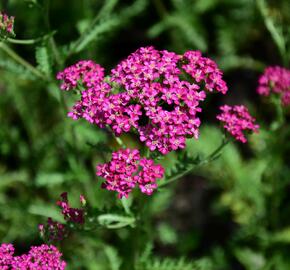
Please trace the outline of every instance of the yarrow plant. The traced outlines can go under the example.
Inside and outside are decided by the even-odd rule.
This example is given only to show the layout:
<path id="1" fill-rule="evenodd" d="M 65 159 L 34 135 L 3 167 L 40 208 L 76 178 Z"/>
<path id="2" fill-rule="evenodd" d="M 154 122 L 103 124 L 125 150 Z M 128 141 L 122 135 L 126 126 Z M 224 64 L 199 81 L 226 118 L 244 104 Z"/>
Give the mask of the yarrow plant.
<path id="1" fill-rule="evenodd" d="M 96 175 L 104 179 L 101 186 L 107 190 L 116 192 L 119 199 L 127 199 L 134 189 L 138 189 L 144 194 L 151 196 L 158 187 L 158 179 L 166 182 L 165 171 L 162 165 L 155 163 L 154 157 L 160 157 L 172 151 L 180 150 L 186 148 L 186 138 L 199 138 L 199 128 L 201 124 L 199 116 L 202 110 L 201 106 L 208 94 L 215 93 L 227 94 L 228 89 L 221 72 L 214 61 L 204 56 L 198 51 L 188 51 L 181 55 L 165 50 L 158 50 L 151 46 L 140 48 L 123 60 L 105 76 L 105 69 L 98 64 L 91 60 L 82 60 L 58 73 L 56 78 L 61 81 L 60 89 L 64 91 L 73 91 L 80 96 L 67 116 L 75 120 L 83 119 L 101 128 L 105 128 L 111 132 L 122 147 L 112 153 L 111 161 L 96 165 Z M 67 237 L 72 230 L 90 230 L 96 228 L 94 221 L 110 228 L 120 228 L 126 226 L 134 227 L 136 222 L 141 220 L 140 211 L 135 216 L 121 200 L 127 216 L 123 217 L 113 214 L 101 215 L 96 218 L 96 211 L 87 207 L 85 196 L 80 196 L 81 208 L 72 208 L 69 202 L 67 192 L 63 192 L 57 204 L 60 208 L 64 219 L 63 224 L 49 217 L 46 224 L 40 224 L 38 228 L 43 239 L 48 243 L 60 241 Z M 60 259 L 62 255 L 55 246 L 45 244 L 38 247 L 32 247 L 28 253 L 20 256 L 14 256 L 14 247 L 10 244 L 1 244 L 0 249 L 0 269 L 29 269 L 60 270 L 65 269 L 66 263 Z M 223 123 L 226 130 L 239 141 L 246 142 L 245 131 L 257 132 L 258 127 L 245 106 L 230 106 L 226 105 L 221 107 L 222 113 L 216 117 Z M 13 30 L 14 18 L 0 12 L 0 26 L 1 36 L 8 41 L 17 43 L 19 40 L 10 39 L 14 34 Z M 146 151 L 127 148 L 119 137 L 125 133 L 137 134 Z M 180 166 L 184 171 L 179 172 L 171 179 L 167 179 L 167 183 L 179 178 L 189 172 L 192 167 Z M 223 141 L 207 160 L 214 160 L 227 142 Z M 275 80 L 275 87 L 283 89 L 275 92 L 285 92 L 286 78 L 280 87 Z M 140 153 L 146 153 L 146 157 L 142 157 Z M 23 43 L 32 42 L 28 40 Z"/>
<path id="2" fill-rule="evenodd" d="M 185 148 L 186 144 L 186 138 L 199 138 L 199 127 L 201 123 L 198 115 L 201 111 L 201 102 L 205 100 L 208 93 L 215 92 L 226 94 L 228 89 L 221 72 L 214 61 L 205 57 L 198 51 L 188 51 L 181 55 L 165 50 L 158 50 L 152 47 L 143 47 L 134 52 L 112 69 L 109 75 L 105 77 L 103 68 L 90 60 L 81 61 L 58 73 L 57 79 L 62 80 L 61 90 L 75 90 L 80 94 L 80 98 L 67 115 L 75 120 L 81 118 L 102 128 L 107 128 L 117 136 L 130 132 L 138 134 L 141 142 L 145 142 L 145 146 L 150 150 L 165 155 L 172 151 Z M 164 176 L 164 170 L 161 165 L 154 165 L 154 160 L 142 158 L 138 149 L 122 149 L 113 153 L 111 162 L 97 165 L 97 175 L 105 179 L 102 185 L 104 189 L 116 191 L 119 198 L 126 197 L 136 186 L 140 188 L 141 192 L 150 195 L 157 187 L 156 179 Z M 224 123 L 224 127 L 239 141 L 246 142 L 244 131 L 252 131 L 257 132 L 259 126 L 254 124 L 254 119 L 250 116 L 246 107 L 242 106 L 231 107 L 226 105 L 221 108 L 223 112 L 216 117 Z M 227 143 L 223 142 L 221 148 Z"/>
<path id="3" fill-rule="evenodd" d="M 6 14 L 2 12 L 0 12 L 0 37 L 4 37 L 14 36 L 14 18 L 13 16 L 9 16 Z"/>
<path id="4" fill-rule="evenodd" d="M 188 51 L 183 56 L 165 50 L 159 51 L 152 47 L 146 47 L 139 49 L 111 70 L 110 76 L 102 81 L 103 70 L 98 66 L 95 76 L 90 75 L 88 80 L 81 66 L 89 61 L 82 61 L 66 69 L 58 74 L 57 78 L 63 81 L 61 89 L 70 90 L 76 86 L 78 80 L 82 83 L 85 90 L 81 92 L 81 100 L 77 101 L 69 115 L 74 119 L 82 118 L 103 128 L 108 124 L 117 136 L 130 131 L 138 133 L 141 141 L 152 151 L 157 150 L 164 155 L 171 151 L 184 148 L 187 137 L 198 138 L 200 122 L 198 115 L 201 111 L 200 102 L 205 100 L 206 92 L 220 92 L 225 94 L 228 88 L 222 78 L 222 73 L 218 68 L 215 62 L 208 58 L 202 56 L 199 51 Z M 90 62 L 93 67 L 98 65 Z"/>
<path id="5" fill-rule="evenodd" d="M 135 186 L 139 187 L 142 192 L 150 196 L 157 187 L 156 179 L 163 177 L 164 173 L 164 168 L 160 165 L 156 165 L 153 160 L 140 157 L 140 152 L 136 149 L 122 149 L 112 153 L 112 158 L 110 162 L 103 164 L 99 164 L 97 167 L 97 175 L 104 178 L 106 181 L 102 185 L 102 187 L 108 190 L 116 191 L 119 198 L 128 197 L 129 194 Z"/>
<path id="6" fill-rule="evenodd" d="M 237 105 L 233 106 L 225 105 L 220 107 L 221 112 L 218 116 L 217 114 L 217 119 L 221 121 L 223 123 L 224 127 L 235 139 L 244 143 L 248 142 L 247 141 L 244 132 L 258 132 L 259 126 L 260 125 L 255 124 L 255 118 L 252 117 L 249 113 L 248 109 L 243 105 Z"/>
<path id="7" fill-rule="evenodd" d="M 0 269 L 24 270 L 75 269 L 109 269 L 178 270 L 206 268 L 231 269 L 238 265 L 246 268 L 255 267 L 258 258 L 260 269 L 286 269 L 288 264 L 287 249 L 289 226 L 285 219 L 289 207 L 284 207 L 289 185 L 289 148 L 286 143 L 289 138 L 288 110 L 281 107 L 290 105 L 289 40 L 280 22 L 285 21 L 282 13 L 271 18 L 271 9 L 277 13 L 279 4 L 267 7 L 267 0 L 237 1 L 243 16 L 236 17 L 237 6 L 224 2 L 213 7 L 203 6 L 197 0 L 188 10 L 190 0 L 162 1 L 131 0 L 128 6 L 120 0 L 75 2 L 72 10 L 67 10 L 71 20 L 57 29 L 58 20 L 50 23 L 53 14 L 62 14 L 66 1 L 35 1 L 27 1 L 30 11 L 20 11 L 32 15 L 28 30 L 19 22 L 23 31 L 21 36 L 32 35 L 26 39 L 14 38 L 14 17 L 0 12 L 0 69 L 1 79 L 0 88 L 4 122 L 0 130 L 0 158 L 1 184 L 0 215 L 3 220 L 0 232 L 9 243 L 0 244 Z M 285 68 L 276 66 L 266 68 L 259 81 L 258 94 L 269 97 L 274 106 L 265 108 L 277 110 L 266 121 L 272 123 L 269 130 L 264 129 L 259 136 L 253 136 L 251 144 L 241 156 L 242 143 L 236 147 L 234 140 L 246 144 L 251 133 L 258 133 L 260 127 L 245 105 L 223 105 L 217 113 L 214 106 L 207 106 L 208 101 L 214 105 L 213 95 L 223 100 L 228 91 L 223 72 L 214 60 L 197 51 L 189 50 L 178 53 L 149 46 L 137 49 L 108 70 L 89 58 L 70 62 L 81 56 L 97 56 L 110 65 L 115 53 L 108 58 L 104 53 L 116 45 L 109 42 L 99 43 L 101 38 L 128 23 L 131 17 L 138 14 L 148 6 L 152 10 L 154 3 L 162 18 L 148 32 L 154 39 L 164 30 L 179 27 L 168 36 L 166 46 L 180 49 L 193 45 L 210 53 L 214 52 L 226 69 L 241 68 L 257 70 L 264 64 L 245 52 L 242 44 L 236 43 L 236 33 L 228 19 L 236 24 L 246 18 L 249 26 L 258 19 L 252 15 L 260 9 L 267 29 L 278 46 Z M 163 258 L 163 247 L 171 253 L 192 256 L 192 250 L 199 254 L 205 240 L 221 242 L 206 235 L 213 228 L 209 218 L 217 218 L 218 225 L 225 229 L 225 237 L 221 237 L 225 248 L 210 244 L 209 254 L 191 263 L 184 259 Z M 216 41 L 207 46 L 208 26 L 201 23 L 210 12 L 212 22 L 218 21 Z M 21 243 L 21 239 L 35 243 L 39 241 L 31 231 L 31 225 L 40 218 L 44 219 L 38 227 L 43 245 L 33 246 Z M 72 194 L 85 191 L 89 200 L 80 194 L 80 204 L 74 206 L 65 190 Z M 53 210 L 47 203 L 56 192 L 61 193 Z M 4 6 L 18 13 L 17 1 L 7 1 Z M 74 122 L 66 122 L 61 126 L 63 109 Z M 233 231 L 224 221 L 229 215 L 236 226 Z M 213 165 L 227 144 L 232 144 L 223 157 Z M 19 204 L 26 204 L 21 218 L 17 208 Z M 248 28 L 241 24 L 241 33 L 251 34 Z M 215 121 L 208 122 L 206 116 L 213 113 Z M 192 222 L 196 224 L 193 235 L 189 228 Z M 29 89 L 32 85 L 33 91 L 19 91 L 18 87 Z M 63 96 L 55 92 L 58 83 Z M 69 95 L 76 100 L 71 104 L 71 99 L 65 99 Z M 207 224 L 205 230 L 200 229 L 200 224 Z M 198 35 L 192 35 L 199 24 Z M 222 10 L 232 15 L 223 17 Z M 194 236 L 194 241 L 187 241 L 188 236 Z M 216 202 L 220 211 L 213 211 Z M 224 132 L 215 128 L 219 123 Z M 40 138 L 48 129 L 53 131 Z M 169 20 L 175 17 L 177 26 Z M 21 22 L 26 23 L 25 16 L 21 16 Z M 25 45 L 29 49 L 21 49 L 19 45 Z M 196 169 L 194 175 L 184 177 Z M 7 114 L 6 106 L 10 108 L 11 113 Z M 174 182 L 179 185 L 167 187 Z M 40 109 L 36 104 L 45 104 Z M 261 115 L 265 107 L 258 110 Z M 187 183 L 176 183 L 183 179 Z M 88 122 L 81 127 L 81 121 Z M 94 15 L 94 10 L 101 11 Z M 63 260 L 62 253 L 67 254 Z"/>
<path id="8" fill-rule="evenodd" d="M 286 106 L 290 105 L 290 70 L 282 67 L 276 66 L 272 66 L 274 67 L 267 67 L 264 72 L 259 79 L 259 85 L 257 89 L 257 92 L 261 95 L 268 96 L 273 93 L 273 94 L 277 94 L 280 95 L 282 105 Z"/>
<path id="9" fill-rule="evenodd" d="M 27 254 L 25 254 L 18 256 L 14 256 L 14 252 L 15 250 L 13 245 L 4 243 L 0 247 L 0 269 L 3 270 L 35 270 L 64 270 L 66 267 L 66 262 L 61 259 L 62 255 L 54 245 L 48 245 L 44 244 L 40 246 L 32 246 Z"/>

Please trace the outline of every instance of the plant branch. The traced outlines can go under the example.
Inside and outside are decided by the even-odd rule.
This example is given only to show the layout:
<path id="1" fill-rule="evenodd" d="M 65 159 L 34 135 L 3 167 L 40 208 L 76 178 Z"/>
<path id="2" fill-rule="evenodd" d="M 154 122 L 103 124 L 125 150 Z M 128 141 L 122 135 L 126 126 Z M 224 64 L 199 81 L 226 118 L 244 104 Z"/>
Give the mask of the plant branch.
<path id="1" fill-rule="evenodd" d="M 30 45 L 35 44 L 42 41 L 47 39 L 53 36 L 56 32 L 57 31 L 51 31 L 51 32 L 41 37 L 40 37 L 33 39 L 22 39 L 6 38 L 2 40 L 5 42 L 7 42 L 13 44 L 26 45 Z"/>
<path id="2" fill-rule="evenodd" d="M 270 33 L 273 40 L 278 48 L 280 54 L 282 58 L 283 62 L 283 63 L 286 67 L 288 63 L 286 45 L 285 40 L 281 31 L 278 31 L 278 30 L 269 14 L 265 0 L 256 0 L 258 8 L 264 20 L 265 25 L 268 30 Z"/>
<path id="3" fill-rule="evenodd" d="M 110 126 L 107 126 L 107 128 L 111 133 L 113 138 L 114 138 L 118 145 L 120 145 L 122 148 L 126 148 L 126 146 L 124 142 L 123 142 L 121 138 L 116 136 Z"/>
<path id="4" fill-rule="evenodd" d="M 159 184 L 159 187 L 162 187 L 168 184 L 177 180 L 191 172 L 196 166 L 199 166 L 207 164 L 216 159 L 220 156 L 221 152 L 221 151 L 230 141 L 230 139 L 223 139 L 222 143 L 209 155 L 205 159 L 193 164 L 192 164 L 182 172 L 170 178 L 166 181 Z"/>
<path id="5" fill-rule="evenodd" d="M 48 79 L 44 74 L 37 69 L 24 59 L 20 56 L 17 53 L 2 42 L 0 42 L 0 49 L 2 49 L 7 55 L 20 64 L 32 73 L 32 74 L 41 79 L 47 81 Z"/>
<path id="6" fill-rule="evenodd" d="M 49 38 L 49 42 L 54 56 L 56 62 L 59 68 L 61 69 L 63 68 L 63 64 L 64 62 L 61 56 L 55 41 L 53 36 L 52 34 Z M 46 26 L 49 32 L 50 30 L 50 25 L 49 14 L 50 0 L 46 0 L 45 2 L 44 0 L 44 8 L 43 6 L 44 14 L 44 19 Z"/>
<path id="7" fill-rule="evenodd" d="M 100 20 L 101 18 L 110 13 L 117 3 L 119 1 L 115 0 L 113 1 L 107 1 L 107 3 L 105 3 L 99 12 L 94 18 L 92 22 L 88 28 L 83 32 L 70 49 L 69 54 L 68 52 L 67 58 L 73 54 L 76 53 L 78 48 L 83 41 L 86 37 L 95 27 Z"/>

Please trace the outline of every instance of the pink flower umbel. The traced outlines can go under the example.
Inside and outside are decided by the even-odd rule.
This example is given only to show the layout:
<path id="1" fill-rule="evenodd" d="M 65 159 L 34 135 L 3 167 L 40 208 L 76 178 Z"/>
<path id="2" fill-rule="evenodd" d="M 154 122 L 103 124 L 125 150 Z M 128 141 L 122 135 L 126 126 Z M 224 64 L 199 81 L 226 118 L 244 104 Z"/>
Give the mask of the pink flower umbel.
<path id="1" fill-rule="evenodd" d="M 84 209 L 82 208 L 74 208 L 70 207 L 70 205 L 68 201 L 67 192 L 65 192 L 61 194 L 61 200 L 57 202 L 57 205 L 61 207 L 62 209 L 62 213 L 66 221 L 74 223 L 83 224 L 84 222 Z M 83 197 L 80 197 L 80 200 L 82 204 Z"/>
<path id="2" fill-rule="evenodd" d="M 84 118 L 91 123 L 95 124 L 102 128 L 108 125 L 118 137 L 122 133 L 133 131 L 138 132 L 140 140 L 152 151 L 156 150 L 164 154 L 171 151 L 184 148 L 186 137 L 198 138 L 200 122 L 198 115 L 201 111 L 200 103 L 205 100 L 207 92 L 216 92 L 227 93 L 226 83 L 222 79 L 222 73 L 217 67 L 216 63 L 208 58 L 202 56 L 199 51 L 188 51 L 183 56 L 164 50 L 160 51 L 152 47 L 145 47 L 139 49 L 118 64 L 116 68 L 112 69 L 109 78 L 101 80 L 102 76 L 97 76 L 100 80 L 91 85 L 83 84 L 88 88 L 81 92 L 81 99 L 77 101 L 69 115 L 74 119 Z M 76 85 L 79 77 L 69 68 L 58 74 L 58 79 L 64 80 L 61 89 L 70 89 Z M 81 77 L 86 77 L 87 72 L 84 68 Z"/>
<path id="3" fill-rule="evenodd" d="M 226 105 L 220 107 L 221 112 L 217 117 L 217 119 L 221 121 L 224 125 L 224 127 L 235 139 L 244 143 L 248 142 L 244 134 L 244 132 L 258 132 L 259 126 L 260 125 L 255 124 L 255 118 L 254 118 L 250 115 L 248 110 L 245 106 L 241 105 L 232 106 Z"/>
<path id="4" fill-rule="evenodd" d="M 61 85 L 61 89 L 66 91 L 70 90 L 75 89 L 78 85 L 86 87 L 92 87 L 96 85 L 103 80 L 104 76 L 104 69 L 98 64 L 97 64 L 90 60 L 82 60 L 75 64 L 66 68 L 64 71 L 58 73 L 57 75 L 57 79 L 63 81 Z"/>
<path id="5" fill-rule="evenodd" d="M 8 16 L 7 14 L 0 12 L 0 32 L 1 36 L 5 37 L 10 36 L 14 36 L 14 17 L 12 16 Z"/>
<path id="6" fill-rule="evenodd" d="M 67 229 L 64 224 L 61 223 L 53 220 L 49 217 L 47 220 L 47 224 L 46 225 L 42 224 L 39 224 L 38 228 L 41 236 L 44 239 L 50 242 L 61 241 L 66 237 L 67 237 L 68 233 Z"/>
<path id="7" fill-rule="evenodd" d="M 281 101 L 284 106 L 286 106 L 290 105 L 290 70 L 277 66 L 273 66 L 275 67 L 267 67 L 264 72 L 264 73 L 259 79 L 259 85 L 257 89 L 257 92 L 261 95 L 268 96 L 272 93 L 277 94 L 281 96 Z"/>
<path id="8" fill-rule="evenodd" d="M 63 216 L 66 222 L 73 223 L 74 226 L 82 226 L 85 222 L 85 211 L 86 201 L 84 196 L 80 195 L 81 208 L 72 208 L 68 201 L 67 192 L 65 192 L 60 195 L 61 199 L 60 201 L 57 201 L 57 205 L 61 207 Z M 47 220 L 47 224 L 39 224 L 38 228 L 41 236 L 50 242 L 59 241 L 63 240 L 68 235 L 69 231 L 66 225 L 48 218 Z"/>
<path id="9" fill-rule="evenodd" d="M 160 165 L 156 165 L 153 160 L 148 159 L 140 157 L 139 151 L 136 149 L 123 149 L 113 152 L 111 161 L 107 163 L 103 164 L 99 164 L 97 167 L 97 175 L 107 180 L 102 184 L 102 187 L 108 190 L 116 191 L 119 198 L 128 197 L 129 193 L 138 185 L 140 189 L 140 191 L 150 196 L 157 187 L 157 183 L 156 182 L 157 178 L 162 178 L 164 174 L 164 168 Z"/>
<path id="10" fill-rule="evenodd" d="M 63 270 L 66 268 L 66 264 L 61 258 L 62 255 L 55 246 L 51 245 L 32 246 L 27 254 L 24 254 L 20 256 L 14 256 L 14 248 L 12 244 L 6 244 L 4 243 L 0 245 L 0 269 L 4 270 L 17 269 L 37 269 L 42 270 L 40 269 L 51 270 Z"/>

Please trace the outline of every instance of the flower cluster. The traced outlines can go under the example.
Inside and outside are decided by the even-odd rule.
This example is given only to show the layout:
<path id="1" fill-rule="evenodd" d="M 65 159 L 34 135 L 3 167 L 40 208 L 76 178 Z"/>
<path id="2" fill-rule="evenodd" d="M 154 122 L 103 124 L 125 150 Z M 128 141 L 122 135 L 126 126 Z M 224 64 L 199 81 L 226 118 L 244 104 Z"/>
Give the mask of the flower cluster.
<path id="1" fill-rule="evenodd" d="M 0 268 L 3 270 L 16 270 L 20 269 L 31 270 L 62 270 L 66 268 L 66 264 L 61 258 L 62 254 L 59 252 L 55 246 L 51 245 L 32 246 L 27 254 L 24 254 L 20 256 L 14 256 L 14 248 L 12 244 L 4 244 L 6 243 L 0 245 Z"/>
<path id="2" fill-rule="evenodd" d="M 244 143 L 248 141 L 247 140 L 243 132 L 248 131 L 258 132 L 259 126 L 255 124 L 255 119 L 250 115 L 248 110 L 245 106 L 241 105 L 231 106 L 225 105 L 220 107 L 221 112 L 217 117 L 217 119 L 221 121 L 224 125 L 224 127 L 235 139 L 240 141 Z"/>
<path id="3" fill-rule="evenodd" d="M 90 60 L 83 60 L 73 65 L 68 67 L 63 71 L 58 73 L 57 75 L 57 79 L 64 81 L 61 85 L 61 89 L 66 91 L 74 89 L 79 85 L 82 86 L 89 88 L 94 86 L 96 85 L 103 80 L 104 76 L 104 69 L 98 64 L 97 64 Z"/>
<path id="4" fill-rule="evenodd" d="M 61 207 L 62 209 L 62 213 L 66 221 L 74 223 L 82 224 L 85 222 L 84 217 L 84 209 L 82 208 L 71 208 L 68 201 L 67 192 L 65 192 L 60 195 L 61 196 L 61 200 L 57 202 L 57 205 Z M 84 196 L 80 195 L 80 200 L 82 204 L 84 200 Z"/>
<path id="5" fill-rule="evenodd" d="M 181 66 L 187 73 L 191 75 L 194 80 L 198 83 L 203 83 L 206 90 L 210 92 L 214 91 L 220 92 L 226 95 L 227 89 L 228 90 L 227 86 L 225 82 L 222 78 L 222 72 L 218 68 L 215 62 L 209 58 L 203 57 L 200 51 L 188 51 L 184 54 L 184 58 L 183 62 L 186 62 Z"/>
<path id="6" fill-rule="evenodd" d="M 119 198 L 127 197 L 134 187 L 138 186 L 142 192 L 150 196 L 157 187 L 157 183 L 156 182 L 157 178 L 162 178 L 164 174 L 164 168 L 160 165 L 155 165 L 153 160 L 140 157 L 140 152 L 136 149 L 122 149 L 112 153 L 112 158 L 110 162 L 103 164 L 99 164 L 97 167 L 97 175 L 104 178 L 106 181 L 102 185 L 102 187 L 108 190 L 116 191 Z"/>
<path id="7" fill-rule="evenodd" d="M 85 211 L 84 206 L 85 208 L 86 201 L 83 195 L 80 195 L 80 200 L 82 207 L 83 208 L 72 208 L 69 203 L 68 200 L 67 193 L 65 192 L 60 195 L 61 199 L 60 201 L 57 201 L 57 205 L 61 207 L 62 211 L 62 215 L 64 216 L 65 221 L 72 223 L 76 225 L 83 225 L 85 222 Z M 47 219 L 47 223 L 46 225 L 40 224 L 38 226 L 41 236 L 49 241 L 53 242 L 54 241 L 60 241 L 64 239 L 68 234 L 68 232 L 67 227 L 63 224 L 53 220 L 50 218 Z"/>
<path id="8" fill-rule="evenodd" d="M 59 222 L 52 220 L 53 219 L 49 217 L 47 220 L 47 224 L 46 225 L 42 224 L 39 224 L 38 228 L 41 236 L 42 238 L 48 240 L 49 242 L 62 241 L 66 236 L 67 238 L 68 233 L 67 229 L 65 225 Z"/>
<path id="9" fill-rule="evenodd" d="M 81 92 L 81 100 L 77 101 L 69 115 L 74 119 L 82 118 L 101 127 L 110 126 L 117 136 L 125 132 L 134 131 L 138 133 L 141 141 L 152 151 L 157 150 L 163 154 L 185 147 L 185 141 L 187 137 L 198 138 L 199 132 L 200 120 L 197 115 L 201 111 L 200 104 L 206 97 L 205 91 L 227 93 L 227 87 L 222 78 L 222 74 L 214 61 L 202 56 L 199 51 L 189 51 L 182 55 L 178 55 L 172 52 L 155 50 L 152 46 L 139 49 L 117 65 L 111 72 L 110 79 L 101 81 L 101 76 L 97 75 L 99 82 Z M 64 76 L 66 71 L 58 73 L 57 78 L 64 80 L 61 89 L 70 89 L 71 85 L 75 85 L 76 80 L 66 79 L 74 76 L 68 74 Z M 87 73 L 82 73 L 83 78 Z"/>
<path id="10" fill-rule="evenodd" d="M 259 79 L 259 85 L 257 89 L 257 91 L 260 95 L 269 96 L 271 92 L 282 95 L 281 96 L 281 101 L 284 106 L 290 105 L 290 70 L 277 66 L 273 66 L 275 67 L 267 67 L 264 72 L 264 73 Z"/>
<path id="11" fill-rule="evenodd" d="M 14 29 L 13 31 L 14 25 L 14 17 L 12 16 L 8 16 L 7 14 L 0 12 L 0 32 L 4 37 L 8 35 L 8 36 L 10 35 L 14 36 Z"/>

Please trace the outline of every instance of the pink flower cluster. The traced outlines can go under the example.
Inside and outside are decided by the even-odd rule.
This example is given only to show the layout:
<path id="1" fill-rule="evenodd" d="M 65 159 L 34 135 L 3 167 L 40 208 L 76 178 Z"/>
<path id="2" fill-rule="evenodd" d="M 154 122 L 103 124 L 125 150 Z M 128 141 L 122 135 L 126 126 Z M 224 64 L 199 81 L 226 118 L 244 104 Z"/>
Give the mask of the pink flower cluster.
<path id="1" fill-rule="evenodd" d="M 46 225 L 42 224 L 39 224 L 38 227 L 40 234 L 42 238 L 49 241 L 49 242 L 62 241 L 66 236 L 67 238 L 68 233 L 67 229 L 65 225 L 59 222 L 55 221 L 51 218 L 50 217 L 47 219 L 47 223 Z"/>
<path id="2" fill-rule="evenodd" d="M 259 127 L 255 122 L 255 118 L 254 118 L 250 115 L 248 110 L 245 106 L 241 105 L 231 106 L 225 105 L 220 107 L 221 112 L 217 117 L 217 119 L 221 121 L 224 125 L 224 127 L 235 139 L 240 141 L 244 143 L 248 141 L 247 140 L 243 132 L 247 131 L 247 132 L 251 131 L 256 132 L 258 132 Z"/>
<path id="3" fill-rule="evenodd" d="M 221 93 L 226 94 L 227 90 L 228 90 L 227 86 L 225 82 L 222 78 L 222 72 L 218 68 L 215 62 L 209 58 L 203 57 L 200 51 L 187 51 L 184 55 L 184 63 L 182 67 L 187 73 L 191 75 L 194 80 L 198 83 L 204 83 L 204 87 L 208 92 L 216 91 Z"/>
<path id="4" fill-rule="evenodd" d="M 164 168 L 160 165 L 155 165 L 153 160 L 140 157 L 140 152 L 136 149 L 122 149 L 112 153 L 112 158 L 110 162 L 103 164 L 99 164 L 97 167 L 97 175 L 104 178 L 106 181 L 102 185 L 102 187 L 108 190 L 116 191 L 119 198 L 128 197 L 129 194 L 136 185 L 140 188 L 141 192 L 146 194 L 150 196 L 157 187 L 157 183 L 156 182 L 157 178 L 162 178 L 164 174 Z"/>
<path id="5" fill-rule="evenodd" d="M 210 92 L 215 91 L 223 93 L 227 93 L 227 87 L 222 78 L 222 74 L 213 60 L 202 56 L 199 51 L 189 51 L 182 55 L 178 55 L 172 52 L 155 50 L 152 46 L 139 49 L 130 55 L 111 71 L 110 79 L 101 81 L 101 76 L 96 75 L 100 82 L 88 87 L 81 94 L 81 100 L 77 101 L 69 115 L 74 119 L 84 118 L 88 121 L 97 125 L 102 128 L 109 125 L 117 136 L 125 132 L 133 131 L 138 132 L 140 140 L 152 151 L 157 150 L 163 154 L 185 147 L 186 137 L 193 137 L 198 138 L 198 131 L 200 124 L 200 120 L 197 115 L 201 111 L 200 102 L 204 100 L 206 96 L 205 90 Z M 60 73 L 56 78 L 64 80 L 61 89 L 71 89 L 67 86 L 68 78 L 77 76 L 68 69 Z"/>
<path id="6" fill-rule="evenodd" d="M 24 254 L 20 256 L 14 256 L 14 248 L 12 244 L 4 244 L 6 243 L 0 245 L 0 269 L 3 270 L 62 270 L 66 268 L 66 264 L 61 258 L 62 254 L 59 252 L 55 246 L 51 245 L 32 246 L 27 254 Z"/>
<path id="7" fill-rule="evenodd" d="M 63 71 L 58 73 L 57 75 L 57 79 L 59 80 L 63 80 L 63 83 L 61 85 L 61 89 L 66 91 L 71 90 L 77 88 L 77 86 L 83 87 L 83 86 L 88 88 L 96 85 L 103 80 L 104 76 L 104 69 L 98 64 L 97 64 L 90 60 L 82 60 L 84 61 L 80 61 L 74 65 L 68 67 Z"/>
<path id="8" fill-rule="evenodd" d="M 14 23 L 14 17 L 12 16 L 8 16 L 7 14 L 0 12 L 0 33 L 5 36 L 6 35 L 14 35 L 14 29 L 13 31 Z"/>
<path id="9" fill-rule="evenodd" d="M 84 215 L 84 209 L 82 208 L 72 208 L 69 203 L 68 201 L 67 192 L 65 192 L 60 195 L 61 196 L 61 200 L 57 202 L 57 205 L 61 207 L 62 209 L 62 213 L 66 221 L 74 223 L 82 224 L 85 222 Z M 82 204 L 84 200 L 84 195 L 80 195 L 80 200 Z"/>
<path id="10" fill-rule="evenodd" d="M 64 216 L 65 221 L 70 222 L 77 225 L 83 225 L 85 222 L 85 211 L 84 207 L 86 203 L 86 201 L 83 195 L 80 195 L 80 200 L 82 207 L 83 208 L 72 208 L 69 203 L 68 200 L 67 193 L 65 192 L 60 195 L 62 200 L 58 201 L 57 200 L 57 205 L 61 207 L 62 211 L 62 215 Z M 68 234 L 68 232 L 67 227 L 63 224 L 53 220 L 50 218 L 47 219 L 47 225 L 39 224 L 39 226 L 38 226 L 41 236 L 46 239 L 52 242 L 55 241 L 60 241 L 64 239 Z"/>
<path id="11" fill-rule="evenodd" d="M 290 105 L 290 70 L 277 66 L 273 66 L 275 67 L 267 67 L 264 72 L 264 73 L 259 79 L 259 85 L 257 89 L 257 91 L 260 95 L 269 96 L 271 92 L 282 95 L 281 96 L 281 101 L 284 106 L 286 106 Z"/>

